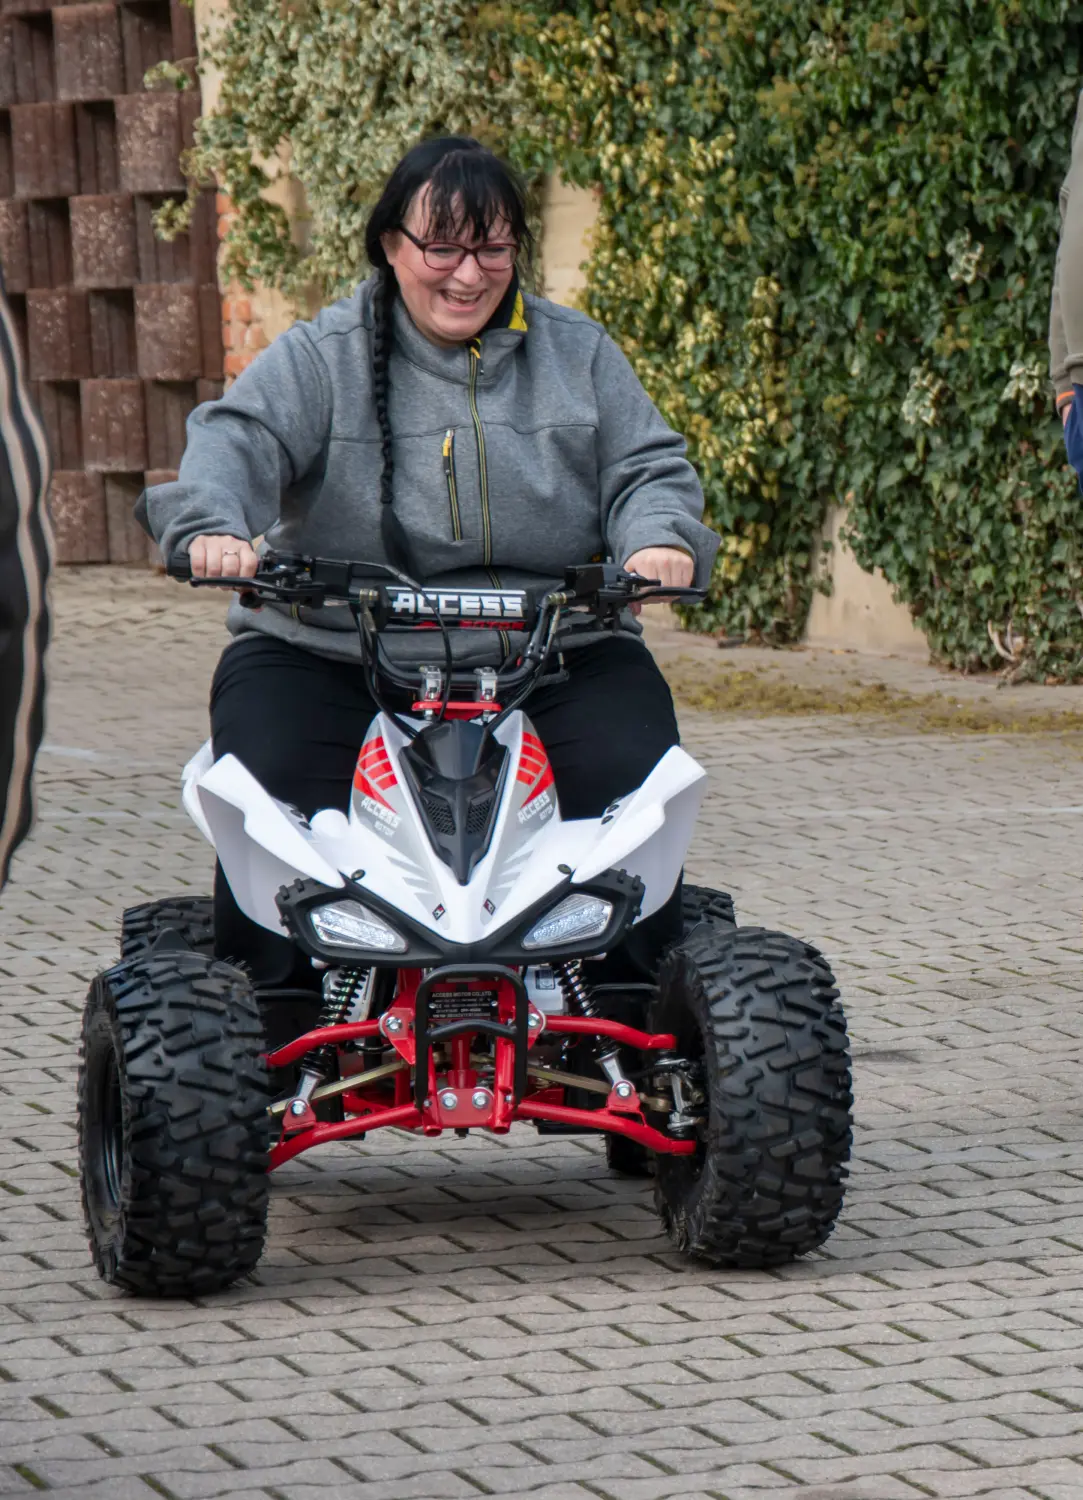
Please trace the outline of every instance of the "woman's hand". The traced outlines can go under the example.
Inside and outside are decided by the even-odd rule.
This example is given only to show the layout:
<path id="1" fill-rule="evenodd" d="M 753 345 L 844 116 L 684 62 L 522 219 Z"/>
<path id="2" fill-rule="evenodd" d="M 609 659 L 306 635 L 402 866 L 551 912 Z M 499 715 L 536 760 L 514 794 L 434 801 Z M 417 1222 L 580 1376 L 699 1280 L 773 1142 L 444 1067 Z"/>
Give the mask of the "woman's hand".
<path id="1" fill-rule="evenodd" d="M 188 549 L 192 575 L 196 577 L 242 577 L 249 578 L 255 575 L 258 565 L 258 556 L 249 541 L 226 535 L 200 535 L 193 539 Z"/>
<path id="2" fill-rule="evenodd" d="M 694 579 L 695 565 L 691 556 L 681 549 L 665 546 L 641 548 L 624 563 L 625 570 L 649 579 L 658 579 L 663 586 L 678 588 L 690 587 Z"/>

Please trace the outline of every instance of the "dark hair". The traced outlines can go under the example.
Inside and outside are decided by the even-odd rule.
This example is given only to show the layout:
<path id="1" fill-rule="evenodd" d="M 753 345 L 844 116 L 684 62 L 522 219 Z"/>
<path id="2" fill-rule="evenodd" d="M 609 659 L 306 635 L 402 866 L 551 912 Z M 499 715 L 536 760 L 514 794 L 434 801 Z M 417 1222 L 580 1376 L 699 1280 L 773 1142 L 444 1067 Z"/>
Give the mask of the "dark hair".
<path id="1" fill-rule="evenodd" d="M 366 223 L 365 253 L 377 273 L 374 292 L 373 393 L 382 438 L 381 531 L 389 557 L 394 565 L 407 568 L 408 550 L 404 529 L 393 510 L 393 449 L 388 407 L 389 362 L 392 337 L 392 309 L 399 285 L 383 248 L 382 236 L 400 229 L 419 190 L 430 187 L 428 229 L 433 238 L 454 238 L 467 231 L 480 241 L 487 238 L 494 224 L 502 220 L 508 224 L 514 239 L 529 259 L 532 249 L 524 186 L 513 168 L 470 136 L 450 136 L 423 141 L 406 153 L 392 172 Z"/>

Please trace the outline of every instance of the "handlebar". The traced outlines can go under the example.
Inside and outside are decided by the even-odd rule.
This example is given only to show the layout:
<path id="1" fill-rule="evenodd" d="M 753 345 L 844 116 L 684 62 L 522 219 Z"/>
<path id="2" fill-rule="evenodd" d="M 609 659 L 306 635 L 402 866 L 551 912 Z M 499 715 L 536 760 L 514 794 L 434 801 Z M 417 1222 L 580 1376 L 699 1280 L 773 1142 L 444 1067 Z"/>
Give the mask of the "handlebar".
<path id="1" fill-rule="evenodd" d="M 167 575 L 199 587 L 218 587 L 239 591 L 241 605 L 254 608 L 267 601 L 318 609 L 331 602 L 349 605 L 358 622 L 364 660 L 366 637 L 370 642 L 369 665 L 377 667 L 376 637 L 381 631 L 398 628 L 439 628 L 446 642 L 448 628 L 490 628 L 530 632 L 530 638 L 517 663 L 498 673 L 502 692 L 532 683 L 543 672 L 561 613 L 574 610 L 592 614 L 600 627 L 616 630 L 621 611 L 633 604 L 659 599 L 690 602 L 705 597 L 705 589 L 667 587 L 605 562 L 566 568 L 563 585 L 555 589 L 452 589 L 423 587 L 399 574 L 403 582 L 386 582 L 386 565 L 269 552 L 262 554 L 254 577 L 193 577 L 188 554 L 175 554 L 166 564 Z M 381 658 L 377 670 L 400 689 L 416 690 L 419 672 L 403 673 Z"/>
<path id="2" fill-rule="evenodd" d="M 238 590 L 242 604 L 252 608 L 264 600 L 318 608 L 331 601 L 369 607 L 378 629 L 396 625 L 436 625 L 440 619 L 449 625 L 490 626 L 507 630 L 528 628 L 537 620 L 538 596 L 528 590 L 493 588 L 466 590 L 419 590 L 349 571 L 353 566 L 307 558 L 302 570 L 262 569 L 252 578 L 193 578 L 187 557 L 167 565 L 168 576 L 189 581 L 194 587 L 224 587 Z"/>
<path id="3" fill-rule="evenodd" d="M 581 608 L 610 615 L 631 604 L 661 598 L 692 601 L 705 597 L 705 590 L 664 586 L 657 580 L 648 580 L 610 564 L 591 564 L 566 568 L 563 589 L 547 591 L 493 587 L 468 589 L 416 588 L 380 580 L 373 571 L 378 565 L 282 554 L 266 553 L 254 577 L 193 577 L 188 554 L 175 554 L 166 565 L 167 575 L 197 587 L 222 587 L 240 591 L 243 602 L 253 605 L 265 600 L 318 609 L 328 602 L 342 602 L 369 607 L 378 630 L 388 625 L 434 625 L 440 620 L 450 626 L 489 626 L 500 629 L 531 629 L 544 607 Z"/>

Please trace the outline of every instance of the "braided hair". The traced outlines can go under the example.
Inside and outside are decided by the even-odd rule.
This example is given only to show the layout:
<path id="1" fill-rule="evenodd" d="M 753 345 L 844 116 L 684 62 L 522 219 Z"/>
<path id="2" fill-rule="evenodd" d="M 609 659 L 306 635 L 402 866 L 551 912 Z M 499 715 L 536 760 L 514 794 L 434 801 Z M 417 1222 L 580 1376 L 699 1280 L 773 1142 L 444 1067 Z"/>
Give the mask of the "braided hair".
<path id="1" fill-rule="evenodd" d="M 392 339 L 392 310 L 398 282 L 390 265 L 385 265 L 377 270 L 373 298 L 374 323 L 373 346 L 373 397 L 381 435 L 382 466 L 380 480 L 381 520 L 381 535 L 387 555 L 394 566 L 409 571 L 409 548 L 405 530 L 393 507 L 393 438 L 389 413 L 389 368 Z"/>
<path id="2" fill-rule="evenodd" d="M 465 231 L 484 241 L 497 221 L 506 221 L 515 240 L 529 256 L 532 244 L 523 185 L 512 168 L 470 136 L 449 136 L 421 142 L 405 154 L 393 171 L 367 221 L 365 237 L 366 254 L 374 270 L 373 398 L 380 429 L 382 462 L 380 485 L 382 542 L 393 565 L 409 572 L 409 542 L 393 503 L 394 457 L 389 405 L 394 300 L 398 294 L 398 282 L 383 245 L 383 235 L 400 230 L 419 191 L 427 185 L 430 234 L 435 238 L 453 238 Z"/>

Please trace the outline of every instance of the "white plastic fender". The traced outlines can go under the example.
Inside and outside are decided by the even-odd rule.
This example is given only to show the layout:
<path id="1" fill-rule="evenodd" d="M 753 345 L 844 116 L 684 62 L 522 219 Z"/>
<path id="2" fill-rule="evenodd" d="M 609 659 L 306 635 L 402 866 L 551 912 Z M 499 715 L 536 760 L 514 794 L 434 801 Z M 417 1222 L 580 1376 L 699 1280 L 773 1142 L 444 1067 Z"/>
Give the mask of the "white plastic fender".
<path id="1" fill-rule="evenodd" d="M 623 800 L 597 842 L 574 868 L 572 884 L 583 884 L 610 869 L 621 869 L 643 880 L 645 887 L 639 922 L 660 908 L 672 893 L 690 844 L 707 782 L 706 771 L 679 746 L 670 748 L 638 789 Z"/>
<path id="2" fill-rule="evenodd" d="M 203 836 L 213 845 L 214 840 L 211 830 L 204 817 L 197 793 L 199 779 L 214 765 L 212 743 L 209 738 L 184 766 L 182 773 L 182 800 L 185 808 Z"/>
<path id="3" fill-rule="evenodd" d="M 342 875 L 315 849 L 311 832 L 290 808 L 270 796 L 237 758 L 230 753 L 211 765 L 195 784 L 195 792 L 212 841 L 237 904 L 247 917 L 272 932 L 283 931 L 275 899 L 279 888 L 307 875 L 332 888 L 344 885 Z"/>
<path id="4" fill-rule="evenodd" d="M 505 799 L 489 848 L 464 888 L 432 849 L 411 796 L 397 798 L 400 836 L 391 842 L 358 818 L 356 806 L 348 817 L 338 809 L 323 809 L 308 823 L 289 806 L 270 796 L 236 757 L 229 755 L 214 763 L 209 741 L 184 767 L 183 803 L 203 834 L 214 845 L 238 905 L 254 921 L 274 933 L 282 930 L 275 898 L 280 887 L 306 875 L 335 890 L 344 886 L 344 871 L 417 923 L 460 943 L 476 943 L 506 925 L 561 884 L 570 866 L 573 884 L 582 884 L 611 869 L 622 869 L 643 880 L 645 890 L 639 921 L 663 905 L 675 886 L 693 831 L 707 780 L 702 768 L 678 746 L 668 751 L 642 785 L 599 819 L 563 821 L 556 810 L 533 834 L 512 836 L 513 799 Z M 517 758 L 526 722 L 517 714 L 497 731 Z M 405 737 L 382 716 L 377 727 L 396 762 Z"/>

